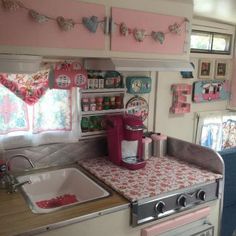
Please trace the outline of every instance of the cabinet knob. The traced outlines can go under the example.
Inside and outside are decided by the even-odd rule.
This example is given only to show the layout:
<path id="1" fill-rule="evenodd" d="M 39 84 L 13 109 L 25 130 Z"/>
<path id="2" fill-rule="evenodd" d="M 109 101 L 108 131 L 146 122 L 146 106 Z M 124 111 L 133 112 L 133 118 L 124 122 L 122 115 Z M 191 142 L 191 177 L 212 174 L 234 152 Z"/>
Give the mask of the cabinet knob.
<path id="1" fill-rule="evenodd" d="M 155 210 L 157 214 L 162 213 L 164 213 L 165 209 L 165 203 L 162 201 L 158 201 L 160 202 L 157 202 L 155 206 Z"/>

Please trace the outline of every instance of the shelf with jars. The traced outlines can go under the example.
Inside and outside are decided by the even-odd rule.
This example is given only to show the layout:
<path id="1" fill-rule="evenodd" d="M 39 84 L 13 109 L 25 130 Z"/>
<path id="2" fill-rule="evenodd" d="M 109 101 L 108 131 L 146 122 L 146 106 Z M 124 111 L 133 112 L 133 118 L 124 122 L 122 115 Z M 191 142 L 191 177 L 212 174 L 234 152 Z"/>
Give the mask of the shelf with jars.
<path id="1" fill-rule="evenodd" d="M 127 89 L 123 85 L 123 76 L 119 72 L 113 71 L 96 71 L 88 71 L 88 88 L 86 89 L 80 90 L 80 94 L 81 114 L 82 115 L 81 122 L 82 137 L 92 137 L 105 134 L 105 119 L 107 115 L 112 115 L 121 114 L 125 112 L 124 103 L 124 97 Z"/>

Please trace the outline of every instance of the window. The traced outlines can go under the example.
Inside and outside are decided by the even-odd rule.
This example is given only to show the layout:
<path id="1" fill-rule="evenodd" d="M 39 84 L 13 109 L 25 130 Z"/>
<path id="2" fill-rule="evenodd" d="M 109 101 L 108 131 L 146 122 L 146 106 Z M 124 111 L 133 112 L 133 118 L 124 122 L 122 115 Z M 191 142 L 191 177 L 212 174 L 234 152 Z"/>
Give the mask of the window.
<path id="1" fill-rule="evenodd" d="M 77 89 L 68 90 L 48 89 L 42 97 L 33 105 L 28 105 L 12 91 L 0 84 L 0 148 L 2 149 L 22 147 L 26 146 L 62 142 L 70 142 L 77 141 L 79 136 L 79 126 L 76 101 Z"/>
<path id="2" fill-rule="evenodd" d="M 231 48 L 232 35 L 228 34 L 224 34 L 212 32 L 203 31 L 193 30 L 191 34 L 191 52 L 196 53 L 203 53 L 222 54 L 230 54 Z"/>
<path id="3" fill-rule="evenodd" d="M 224 111 L 226 112 L 210 112 L 212 113 L 203 112 L 198 114 L 198 123 L 197 130 L 196 143 L 213 149 L 217 151 L 220 151 L 229 148 L 235 147 L 236 145 L 236 112 L 230 112 Z"/>

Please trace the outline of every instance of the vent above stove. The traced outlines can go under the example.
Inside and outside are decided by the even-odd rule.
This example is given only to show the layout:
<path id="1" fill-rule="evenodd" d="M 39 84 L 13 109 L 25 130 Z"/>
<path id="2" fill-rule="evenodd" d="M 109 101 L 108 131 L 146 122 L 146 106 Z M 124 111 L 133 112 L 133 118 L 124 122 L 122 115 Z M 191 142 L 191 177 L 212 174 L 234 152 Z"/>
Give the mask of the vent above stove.
<path id="1" fill-rule="evenodd" d="M 193 71 L 193 68 L 189 61 L 181 60 L 165 60 L 167 59 L 159 60 L 135 59 L 134 59 L 106 58 L 108 59 L 85 59 L 85 68 L 87 69 L 100 70 L 107 70 L 128 71 Z"/>
<path id="2" fill-rule="evenodd" d="M 40 66 L 42 59 L 43 58 L 39 56 L 23 55 L 22 55 L 2 54 L 0 54 L 0 73 L 16 73 L 21 74 L 21 73 L 25 74 L 29 74 L 34 73 L 40 70 Z"/>

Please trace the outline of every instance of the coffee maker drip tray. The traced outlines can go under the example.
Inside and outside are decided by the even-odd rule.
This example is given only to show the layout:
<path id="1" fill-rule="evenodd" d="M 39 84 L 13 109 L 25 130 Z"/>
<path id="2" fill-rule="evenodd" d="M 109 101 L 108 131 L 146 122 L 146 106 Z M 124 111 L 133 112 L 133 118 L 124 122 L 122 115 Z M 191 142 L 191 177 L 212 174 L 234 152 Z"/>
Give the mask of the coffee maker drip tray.
<path id="1" fill-rule="evenodd" d="M 142 160 L 139 160 L 137 156 L 130 156 L 132 157 L 128 157 L 122 158 L 122 160 L 121 165 L 128 169 L 132 170 L 136 170 L 142 168 L 146 165 L 146 162 Z"/>
<path id="2" fill-rule="evenodd" d="M 123 161 L 123 162 L 131 164 L 135 164 L 139 161 L 137 157 L 138 156 L 133 156 L 129 157 L 126 157 L 122 159 Z"/>

